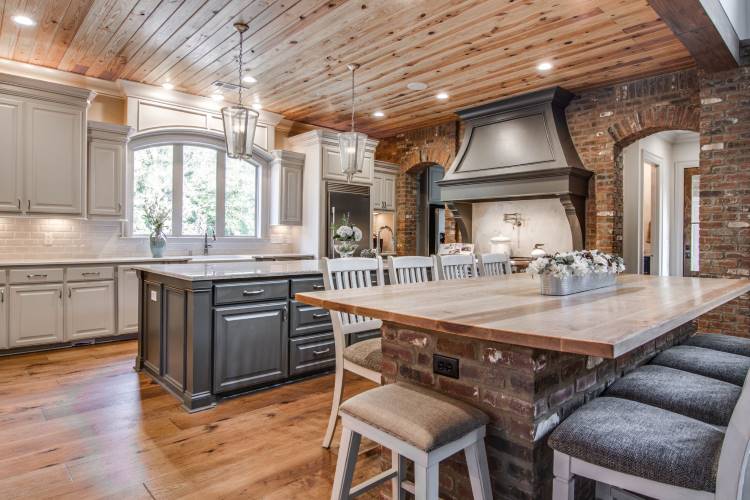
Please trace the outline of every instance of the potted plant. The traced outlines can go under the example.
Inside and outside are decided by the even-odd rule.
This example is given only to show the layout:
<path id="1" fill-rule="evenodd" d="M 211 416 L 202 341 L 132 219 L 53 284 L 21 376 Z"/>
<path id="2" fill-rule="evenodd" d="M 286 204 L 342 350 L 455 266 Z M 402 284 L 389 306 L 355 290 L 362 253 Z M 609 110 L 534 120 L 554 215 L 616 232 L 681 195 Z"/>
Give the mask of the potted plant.
<path id="1" fill-rule="evenodd" d="M 150 231 L 149 238 L 149 242 L 151 253 L 154 258 L 159 258 L 163 256 L 167 241 L 164 231 L 171 214 L 171 208 L 169 204 L 165 203 L 163 197 L 155 196 L 154 198 L 144 203 L 143 218 L 144 223 Z"/>
<path id="2" fill-rule="evenodd" d="M 604 253 L 597 250 L 583 250 L 542 256 L 535 259 L 528 266 L 527 273 L 541 278 L 541 295 L 567 295 L 603 287 L 615 285 L 617 274 L 624 272 L 625 268 L 623 259 L 621 257 Z"/>
<path id="3" fill-rule="evenodd" d="M 332 237 L 335 251 L 343 258 L 352 256 L 358 247 L 358 242 L 362 240 L 363 234 L 359 228 L 350 223 L 348 215 L 343 217 L 340 224 L 332 226 Z"/>

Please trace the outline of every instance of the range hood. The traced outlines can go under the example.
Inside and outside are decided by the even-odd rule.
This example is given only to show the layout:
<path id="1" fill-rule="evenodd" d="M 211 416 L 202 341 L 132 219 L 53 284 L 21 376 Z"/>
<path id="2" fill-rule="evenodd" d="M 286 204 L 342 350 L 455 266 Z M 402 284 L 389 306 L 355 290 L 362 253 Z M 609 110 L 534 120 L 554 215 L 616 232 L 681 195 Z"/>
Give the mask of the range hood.
<path id="1" fill-rule="evenodd" d="M 585 229 L 585 201 L 588 191 L 588 180 L 592 172 L 584 169 L 570 137 L 565 116 L 565 108 L 573 97 L 571 93 L 559 87 L 539 91 L 460 111 L 458 115 L 465 122 L 465 131 L 461 147 L 454 162 L 438 185 L 441 189 L 441 199 L 451 209 L 465 241 L 471 241 L 471 203 L 486 201 L 503 201 L 548 198 L 558 198 L 565 210 L 571 229 L 574 249 L 583 249 Z"/>

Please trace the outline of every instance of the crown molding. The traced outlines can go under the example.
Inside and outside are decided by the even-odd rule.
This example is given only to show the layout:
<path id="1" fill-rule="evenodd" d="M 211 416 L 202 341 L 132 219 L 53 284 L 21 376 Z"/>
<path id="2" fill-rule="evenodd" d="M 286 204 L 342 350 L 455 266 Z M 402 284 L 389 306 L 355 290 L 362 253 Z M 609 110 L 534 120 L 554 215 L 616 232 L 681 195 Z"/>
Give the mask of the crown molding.
<path id="1" fill-rule="evenodd" d="M 100 95 L 122 99 L 119 88 L 115 82 L 90 77 L 60 70 L 15 61 L 7 59 L 0 58 L 0 72 L 11 75 L 44 82 L 71 87 L 86 89 Z"/>

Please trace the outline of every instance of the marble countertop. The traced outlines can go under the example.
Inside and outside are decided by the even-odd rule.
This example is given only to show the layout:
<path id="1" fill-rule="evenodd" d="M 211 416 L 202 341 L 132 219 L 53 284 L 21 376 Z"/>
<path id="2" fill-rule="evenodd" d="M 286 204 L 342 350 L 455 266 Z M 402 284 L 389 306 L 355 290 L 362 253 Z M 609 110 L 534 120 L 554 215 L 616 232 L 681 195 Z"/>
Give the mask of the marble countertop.
<path id="1" fill-rule="evenodd" d="M 0 267 L 33 266 L 72 265 L 91 264 L 114 264 L 160 262 L 201 262 L 206 263 L 215 262 L 250 261 L 260 258 L 305 259 L 310 259 L 314 256 L 307 254 L 284 253 L 268 254 L 254 254 L 220 255 L 167 256 L 156 258 L 147 256 L 111 257 L 85 257 L 30 259 L 0 259 Z"/>
<path id="2" fill-rule="evenodd" d="M 318 260 L 288 260 L 282 261 L 206 263 L 171 264 L 143 264 L 131 266 L 135 269 L 147 272 L 188 281 L 215 280 L 223 280 L 247 278 L 258 278 L 284 276 L 313 275 L 322 274 L 322 262 Z"/>

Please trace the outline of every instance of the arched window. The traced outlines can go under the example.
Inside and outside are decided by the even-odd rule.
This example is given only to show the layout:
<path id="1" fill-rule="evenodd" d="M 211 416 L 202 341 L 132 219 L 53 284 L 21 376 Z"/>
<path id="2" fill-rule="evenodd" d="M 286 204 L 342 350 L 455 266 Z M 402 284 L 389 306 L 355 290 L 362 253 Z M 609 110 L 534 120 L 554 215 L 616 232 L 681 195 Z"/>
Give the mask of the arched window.
<path id="1" fill-rule="evenodd" d="M 133 139 L 130 144 L 131 159 L 130 182 L 132 196 L 130 206 L 129 233 L 134 236 L 145 235 L 149 232 L 144 221 L 144 206 L 156 200 L 172 208 L 167 233 L 172 236 L 198 236 L 215 231 L 217 236 L 260 238 L 263 226 L 261 201 L 263 181 L 262 166 L 268 163 L 264 150 L 251 162 L 227 158 L 225 153 L 223 137 L 205 132 L 169 132 L 161 131 L 142 134 Z"/>

